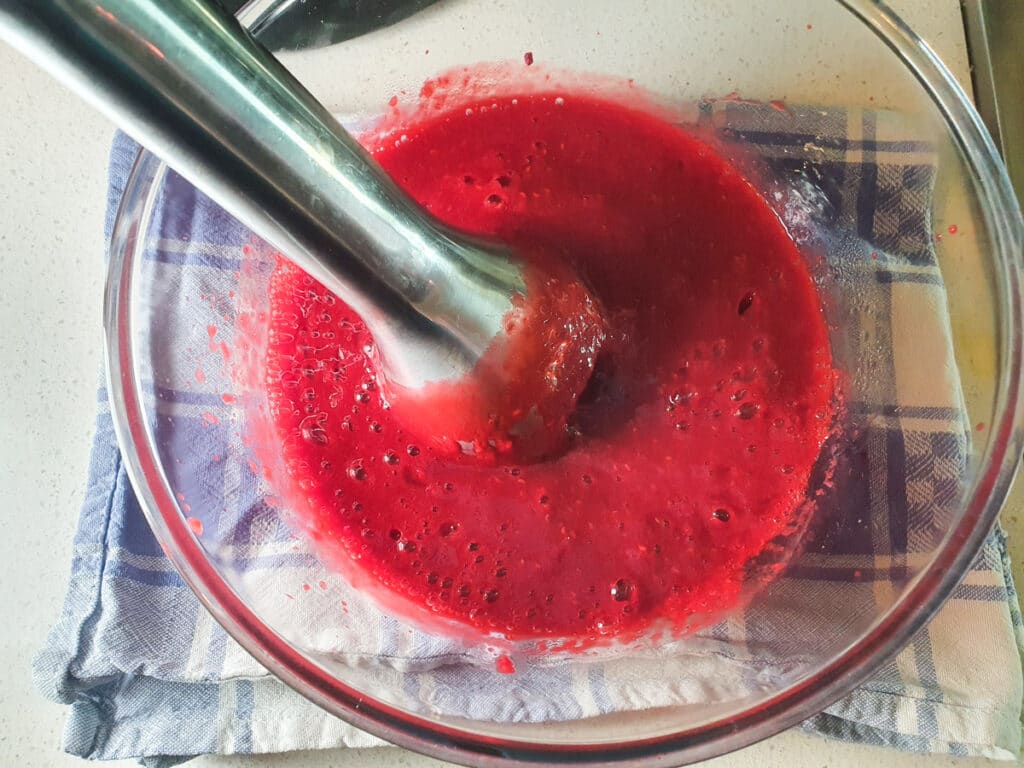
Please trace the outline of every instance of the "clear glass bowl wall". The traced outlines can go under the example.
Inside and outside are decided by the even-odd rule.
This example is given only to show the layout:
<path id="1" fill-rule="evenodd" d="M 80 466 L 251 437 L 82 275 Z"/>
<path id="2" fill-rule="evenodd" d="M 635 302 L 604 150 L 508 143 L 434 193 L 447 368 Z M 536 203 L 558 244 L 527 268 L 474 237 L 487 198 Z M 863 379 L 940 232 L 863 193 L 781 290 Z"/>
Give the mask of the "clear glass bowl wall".
<path id="1" fill-rule="evenodd" d="M 753 609 L 767 628 L 791 621 L 790 610 L 812 611 L 814 631 L 796 637 L 780 631 L 757 649 L 757 664 L 740 644 L 729 664 L 744 673 L 730 676 L 718 666 L 690 662 L 707 655 L 709 637 L 699 635 L 630 660 L 637 675 L 682 679 L 692 693 L 670 706 L 566 722 L 495 722 L 454 712 L 440 701 L 426 702 L 408 683 L 414 672 L 393 667 L 386 674 L 338 651 L 338 639 L 324 635 L 324 617 L 297 601 L 281 601 L 281 585 L 254 566 L 235 536 L 231 518 L 253 513 L 252 497 L 264 502 L 265 522 L 275 519 L 271 490 L 245 471 L 244 411 L 220 420 L 236 473 L 213 482 L 197 465 L 208 460 L 161 425 L 174 418 L 174 406 L 161 397 L 161 383 L 193 376 L 199 359 L 207 377 L 223 367 L 206 328 L 176 290 L 174 274 L 147 257 L 156 218 L 172 216 L 187 222 L 197 197 L 181 184 L 169 183 L 165 166 L 143 151 L 134 169 L 115 228 L 108 290 L 107 327 L 113 409 L 122 448 L 144 510 L 166 551 L 211 612 L 246 649 L 290 685 L 330 711 L 377 735 L 419 751 L 464 762 L 621 760 L 630 763 L 675 764 L 719 754 L 762 738 L 819 711 L 863 678 L 930 616 L 969 564 L 1002 503 L 1019 449 L 1020 319 L 1020 218 L 1004 175 L 965 98 L 912 35 L 882 9 L 866 2 L 730 0 L 716 3 L 652 0 L 626 14 L 617 0 L 566 1 L 445 0 L 392 27 L 327 47 L 279 54 L 301 81 L 348 124 L 369 126 L 396 93 L 413 103 L 423 81 L 452 68 L 482 62 L 519 62 L 531 51 L 538 71 L 563 82 L 568 71 L 631 80 L 667 104 L 681 106 L 734 93 L 748 99 L 851 110 L 891 110 L 936 149 L 938 174 L 930 218 L 936 224 L 955 221 L 962 236 L 935 243 L 946 291 L 958 383 L 968 423 L 987 426 L 970 437 L 966 468 L 901 575 L 870 601 L 834 599 L 816 602 L 788 581 L 774 583 L 754 597 Z M 218 269 L 208 287 L 219 303 L 217 339 L 234 346 L 241 277 L 232 269 Z M 513 676 L 479 667 L 477 682 L 502 695 L 531 696 L 521 685 L 523 673 L 543 676 L 545 660 L 535 659 Z M 326 572 L 300 541 L 284 537 L 282 545 L 297 551 L 293 582 L 316 585 Z M 842 319 L 858 297 L 831 295 L 834 349 L 841 360 L 853 328 Z M 167 245 L 181 258 L 239 260 L 240 252 L 211 252 L 186 237 Z M 849 522 L 823 508 L 814 521 L 823 537 L 841 538 Z M 240 13 L 248 23 L 281 3 L 257 1 Z M 557 659 L 558 674 L 585 674 L 586 661 Z M 352 589 L 351 612 L 377 610 Z M 853 399 L 869 373 L 849 371 Z M 195 536 L 189 519 L 220 520 Z M 938 375 L 934 360 L 922 355 L 923 376 Z M 729 635 L 714 638 L 718 651 L 730 647 Z"/>

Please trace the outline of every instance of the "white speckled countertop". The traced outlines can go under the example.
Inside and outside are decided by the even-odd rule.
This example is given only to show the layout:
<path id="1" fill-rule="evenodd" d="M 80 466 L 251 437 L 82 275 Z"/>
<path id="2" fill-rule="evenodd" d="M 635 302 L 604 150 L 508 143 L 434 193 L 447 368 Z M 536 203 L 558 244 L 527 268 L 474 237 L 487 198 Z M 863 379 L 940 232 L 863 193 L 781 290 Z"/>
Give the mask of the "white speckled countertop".
<path id="1" fill-rule="evenodd" d="M 0 248 L 0 400 L 6 404 L 0 415 L 0 505 L 6 529 L 0 543 L 0 613 L 6 624 L 0 631 L 0 766 L 51 768 L 81 764 L 60 752 L 64 708 L 43 700 L 32 688 L 29 662 L 60 610 L 70 562 L 71 540 L 85 481 L 93 419 L 96 372 L 101 358 L 102 234 L 106 161 L 112 126 L 8 48 L 0 47 Z M 791 732 L 707 764 L 742 767 L 785 764 L 798 768 L 861 766 L 874 761 L 896 768 L 978 767 L 987 761 L 898 754 L 876 748 L 853 746 Z M 963 83 L 969 84 L 966 51 L 958 0 L 891 0 L 891 4 L 930 42 Z M 382 766 L 424 766 L 437 762 L 396 748 L 259 757 L 203 758 L 191 763 L 199 768 L 266 766 Z M 1023 492 L 1016 490 L 1004 515 L 1016 563 L 1024 562 Z"/>

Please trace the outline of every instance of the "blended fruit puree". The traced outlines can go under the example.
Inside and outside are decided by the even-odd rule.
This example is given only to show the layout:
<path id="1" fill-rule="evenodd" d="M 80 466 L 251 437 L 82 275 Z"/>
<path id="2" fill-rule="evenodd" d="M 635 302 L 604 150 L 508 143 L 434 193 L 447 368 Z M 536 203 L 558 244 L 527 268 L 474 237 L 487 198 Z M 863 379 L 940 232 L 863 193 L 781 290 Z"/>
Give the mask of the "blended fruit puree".
<path id="1" fill-rule="evenodd" d="M 515 465 L 465 455 L 445 439 L 414 439 L 383 402 L 373 363 L 372 338 L 350 308 L 283 259 L 271 279 L 271 326 L 265 370 L 271 428 L 283 456 L 285 501 L 317 539 L 321 552 L 437 619 L 453 620 L 481 635 L 499 634 L 509 639 L 564 638 L 587 644 L 603 637 L 630 638 L 664 622 L 678 631 L 700 617 L 726 610 L 740 599 L 748 563 L 799 523 L 813 467 L 832 424 L 834 375 L 820 302 L 806 264 L 773 210 L 739 171 L 702 140 L 645 111 L 570 93 L 495 98 L 415 119 L 370 147 L 376 159 L 406 191 L 444 222 L 458 229 L 499 239 L 531 258 L 559 260 L 577 270 L 602 305 L 608 328 L 594 374 L 569 424 L 568 448 L 543 462 Z"/>

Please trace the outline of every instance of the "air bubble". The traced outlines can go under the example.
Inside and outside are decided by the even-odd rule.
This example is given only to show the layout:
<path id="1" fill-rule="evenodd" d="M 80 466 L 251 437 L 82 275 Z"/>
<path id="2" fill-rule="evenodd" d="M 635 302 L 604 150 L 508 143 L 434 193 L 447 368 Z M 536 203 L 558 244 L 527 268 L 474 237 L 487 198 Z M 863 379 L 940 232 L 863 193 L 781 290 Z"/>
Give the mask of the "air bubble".
<path id="1" fill-rule="evenodd" d="M 749 403 L 744 403 L 737 409 L 736 414 L 737 417 L 744 420 L 752 420 L 759 410 L 759 406 L 753 403 Z"/>
<path id="2" fill-rule="evenodd" d="M 698 397 L 698 392 L 691 390 L 689 391 L 677 391 L 672 394 L 669 399 L 669 403 L 672 405 L 686 404 Z"/>
<path id="3" fill-rule="evenodd" d="M 635 587 L 632 582 L 624 578 L 620 578 L 611 586 L 610 593 L 614 600 L 618 602 L 625 602 L 631 600 L 635 592 Z"/>
<path id="4" fill-rule="evenodd" d="M 303 439 L 313 444 L 324 446 L 328 444 L 329 440 L 327 433 L 324 429 L 322 424 L 323 414 L 317 414 L 319 415 L 306 417 L 300 423 L 300 431 Z"/>
<path id="5" fill-rule="evenodd" d="M 743 296 L 739 302 L 738 307 L 738 314 L 741 316 L 745 314 L 751 307 L 754 301 L 755 295 L 753 292 L 749 292 Z"/>
<path id="6" fill-rule="evenodd" d="M 404 476 L 407 482 L 417 486 L 426 486 L 428 481 L 426 472 L 422 469 L 417 467 L 406 467 L 405 474 Z"/>

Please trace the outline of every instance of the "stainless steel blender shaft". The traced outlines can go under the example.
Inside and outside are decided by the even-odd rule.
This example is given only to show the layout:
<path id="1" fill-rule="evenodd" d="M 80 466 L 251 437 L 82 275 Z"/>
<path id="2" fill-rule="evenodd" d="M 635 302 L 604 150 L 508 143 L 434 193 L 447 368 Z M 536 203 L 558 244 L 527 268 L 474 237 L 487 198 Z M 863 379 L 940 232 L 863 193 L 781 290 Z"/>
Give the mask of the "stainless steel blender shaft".
<path id="1" fill-rule="evenodd" d="M 502 321 L 516 292 L 526 294 L 521 263 L 501 248 L 455 236 L 435 222 L 392 182 L 323 106 L 227 14 L 207 0 L 0 0 L 0 34 L 88 99 L 152 151 L 346 301 L 363 317 L 376 338 L 388 378 L 406 387 L 464 376 L 503 330 Z"/>

